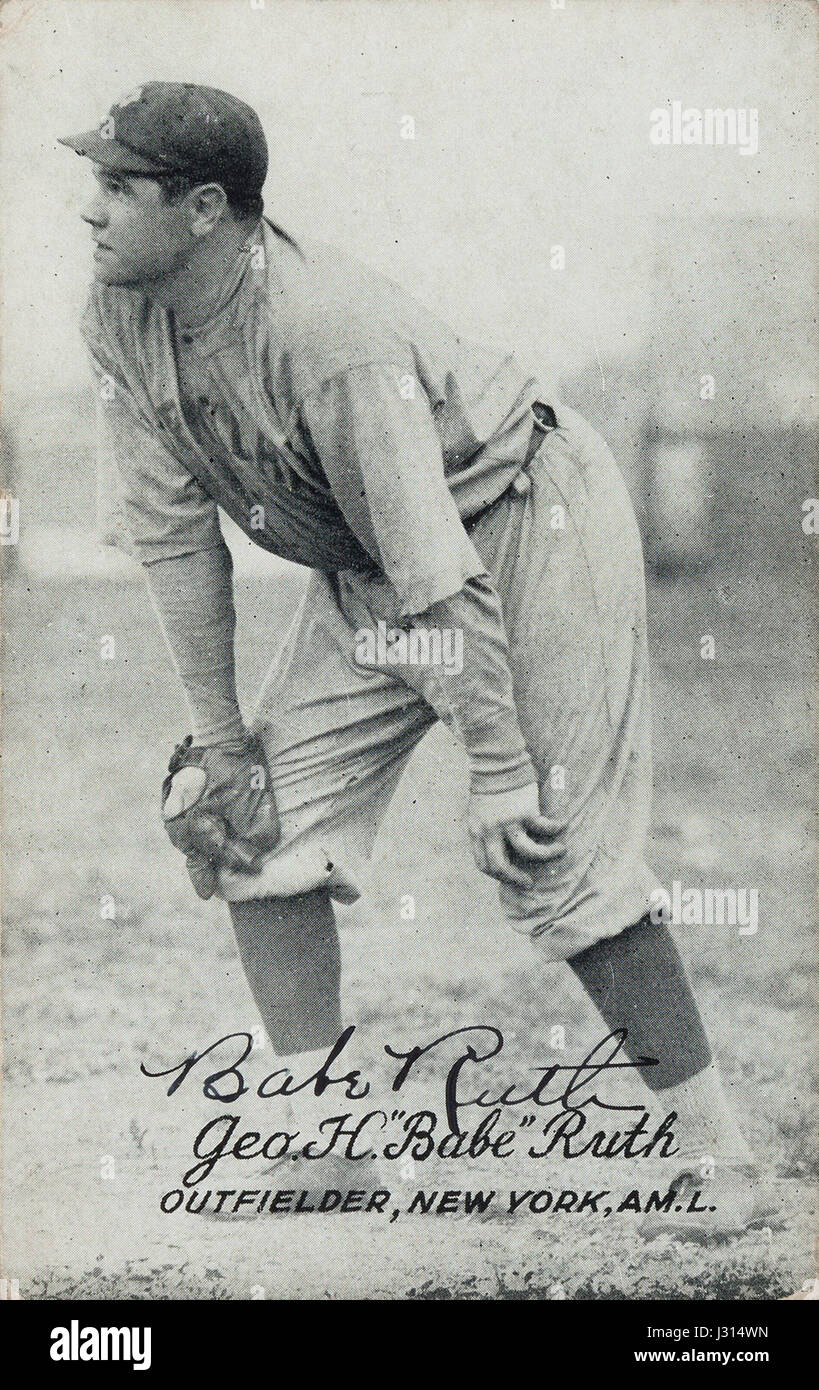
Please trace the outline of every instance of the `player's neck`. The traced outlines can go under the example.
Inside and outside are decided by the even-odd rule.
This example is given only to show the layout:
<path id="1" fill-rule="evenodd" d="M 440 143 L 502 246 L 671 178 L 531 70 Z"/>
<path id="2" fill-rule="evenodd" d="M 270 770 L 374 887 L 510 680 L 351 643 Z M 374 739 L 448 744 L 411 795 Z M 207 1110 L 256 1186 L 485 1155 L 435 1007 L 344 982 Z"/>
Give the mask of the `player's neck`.
<path id="1" fill-rule="evenodd" d="M 196 248 L 187 262 L 163 280 L 154 282 L 146 291 L 148 298 L 173 311 L 180 328 L 197 328 L 211 317 L 223 294 L 226 281 L 233 276 L 239 257 L 247 246 L 250 234 L 248 226 L 232 224 L 221 233 Z"/>

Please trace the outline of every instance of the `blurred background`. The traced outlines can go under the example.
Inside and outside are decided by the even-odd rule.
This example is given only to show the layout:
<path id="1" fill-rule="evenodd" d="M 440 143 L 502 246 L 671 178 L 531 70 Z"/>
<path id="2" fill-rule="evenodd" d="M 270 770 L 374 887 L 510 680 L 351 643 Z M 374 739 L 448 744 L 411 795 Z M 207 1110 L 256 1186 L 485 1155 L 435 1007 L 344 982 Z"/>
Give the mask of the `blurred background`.
<path id="1" fill-rule="evenodd" d="M 19 543 L 3 546 L 3 780 L 6 1120 L 6 1258 L 26 1295 L 132 1296 L 136 1279 L 150 1297 L 243 1297 L 259 1283 L 276 1295 L 410 1296 L 426 1285 L 466 1297 L 543 1296 L 560 1279 L 568 1297 L 779 1297 L 813 1274 L 816 1042 L 815 551 L 802 503 L 816 496 L 815 168 L 815 6 L 762 0 L 567 0 L 292 3 L 239 0 L 9 0 L 0 13 L 4 73 L 0 178 L 4 488 L 19 501 Z M 187 1048 L 256 1022 L 223 908 L 194 899 L 158 824 L 158 782 L 185 715 L 135 564 L 95 543 L 91 393 L 77 327 L 91 266 L 89 234 L 79 220 L 91 171 L 55 139 L 98 122 L 113 100 L 148 78 L 201 81 L 231 90 L 259 109 L 272 149 L 266 211 L 293 234 L 319 236 L 385 271 L 467 333 L 507 344 L 541 373 L 545 388 L 589 416 L 613 448 L 632 492 L 649 562 L 650 655 L 654 674 L 656 790 L 650 861 L 665 885 L 759 889 L 759 933 L 691 926 L 679 935 L 743 1127 L 787 1193 L 785 1228 L 738 1242 L 716 1260 L 698 1251 L 640 1248 L 632 1228 L 539 1231 L 539 1244 L 515 1229 L 449 1227 L 440 1241 L 399 1224 L 377 1237 L 359 1225 L 257 1235 L 164 1225 L 155 1205 L 189 1133 L 138 1075 L 139 1061 L 166 1066 Z M 599 1021 L 565 969 L 539 966 L 531 948 L 499 921 L 494 886 L 472 870 L 463 833 L 464 771 L 443 730 L 434 730 L 411 764 L 382 831 L 374 894 L 341 914 L 347 1010 L 372 1049 L 481 1020 L 501 1024 L 522 1066 L 541 1057 L 545 1023 L 561 1023 L 573 1057 L 599 1037 Z M 304 575 L 227 530 L 237 558 L 238 660 L 242 696 L 250 702 L 301 592 Z M 684 106 L 757 109 L 760 149 L 652 146 L 650 113 L 679 99 Z M 101 1154 L 117 1157 L 116 1181 L 99 1182 Z M 714 661 L 701 659 L 703 635 L 714 636 Z"/>
<path id="2" fill-rule="evenodd" d="M 813 493 L 810 472 L 817 426 L 814 264 L 815 9 L 808 3 L 564 0 L 483 5 L 474 0 L 331 4 L 249 0 L 70 0 L 32 5 L 12 0 L 1 12 L 6 72 L 2 113 L 3 416 L 9 460 L 4 486 L 20 498 L 22 564 L 43 571 L 84 572 L 107 564 L 92 543 L 93 477 L 87 375 L 77 325 L 90 271 L 90 237 L 78 217 L 92 185 L 89 165 L 55 143 L 59 135 L 96 124 L 113 100 L 148 78 L 203 81 L 232 90 L 258 108 L 272 146 L 266 210 L 291 231 L 329 240 L 390 274 L 463 330 L 503 342 L 539 371 L 547 388 L 585 412 L 607 437 L 633 489 L 652 561 L 660 565 L 731 556 L 777 564 L 803 553 L 801 502 Z M 684 106 L 757 109 L 759 153 L 743 155 L 737 147 L 657 146 L 649 142 L 650 113 L 678 99 Z"/>

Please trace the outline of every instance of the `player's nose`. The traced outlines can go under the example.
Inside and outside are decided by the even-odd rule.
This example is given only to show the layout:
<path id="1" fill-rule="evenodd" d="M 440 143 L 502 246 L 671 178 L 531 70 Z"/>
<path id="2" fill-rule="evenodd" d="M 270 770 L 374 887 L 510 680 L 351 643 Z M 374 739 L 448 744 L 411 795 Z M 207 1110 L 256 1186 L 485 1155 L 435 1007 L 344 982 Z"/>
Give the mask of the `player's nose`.
<path id="1" fill-rule="evenodd" d="M 80 213 L 81 219 L 90 225 L 95 228 L 103 228 L 107 223 L 107 215 L 103 200 L 98 196 L 94 196 Z"/>

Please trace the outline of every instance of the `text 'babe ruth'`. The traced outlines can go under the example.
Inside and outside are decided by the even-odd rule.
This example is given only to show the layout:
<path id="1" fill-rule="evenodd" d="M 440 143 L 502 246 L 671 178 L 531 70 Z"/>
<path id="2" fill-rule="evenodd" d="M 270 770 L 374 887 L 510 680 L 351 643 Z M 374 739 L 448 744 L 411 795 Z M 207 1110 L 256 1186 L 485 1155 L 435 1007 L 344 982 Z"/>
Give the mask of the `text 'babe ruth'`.
<path id="1" fill-rule="evenodd" d="M 247 979 L 275 1049 L 284 1058 L 327 1051 L 342 1031 L 338 940 L 332 903 L 360 896 L 377 828 L 413 749 L 439 717 L 464 745 L 472 773 L 467 828 L 476 865 L 498 881 L 504 913 L 549 961 L 568 960 L 612 1029 L 628 1029 L 626 1047 L 667 1111 L 677 1112 L 683 1165 L 713 1154 L 718 1164 L 717 1227 L 740 1229 L 760 1215 L 756 1170 L 728 1106 L 684 969 L 667 927 L 647 916 L 656 881 L 643 861 L 651 798 L 650 722 L 642 548 L 627 489 L 605 443 L 577 413 L 548 397 L 511 357 L 467 342 L 397 286 L 323 244 L 296 241 L 261 215 L 268 154 L 259 118 L 227 93 L 196 85 L 150 82 L 115 105 L 97 130 L 62 141 L 94 162 L 98 191 L 84 215 L 94 237 L 95 276 L 83 328 L 100 384 L 101 477 L 107 538 L 140 560 L 191 710 L 192 734 L 175 752 L 163 790 L 164 822 L 201 895 L 227 899 Z M 220 505 L 256 543 L 313 571 L 303 601 L 275 659 L 248 726 L 235 698 L 232 563 L 218 523 Z M 361 664 L 355 634 L 391 630 L 462 633 L 462 660 Z"/>

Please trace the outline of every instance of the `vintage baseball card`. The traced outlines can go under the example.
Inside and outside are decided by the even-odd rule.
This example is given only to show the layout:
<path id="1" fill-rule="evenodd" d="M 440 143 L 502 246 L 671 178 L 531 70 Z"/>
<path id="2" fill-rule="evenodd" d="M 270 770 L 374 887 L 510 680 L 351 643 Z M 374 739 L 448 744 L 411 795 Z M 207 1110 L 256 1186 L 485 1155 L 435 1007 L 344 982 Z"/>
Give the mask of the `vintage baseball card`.
<path id="1" fill-rule="evenodd" d="M 817 333 L 815 324 L 817 7 L 806 0 L 7 0 L 0 11 L 2 248 L 3 1297 L 11 1302 L 110 1303 L 103 1331 L 89 1312 L 53 1325 L 49 1360 L 151 1362 L 149 1309 L 111 1329 L 118 1303 L 435 1300 L 642 1304 L 640 1331 L 609 1343 L 625 1360 L 774 1361 L 761 1304 L 816 1299 L 816 758 Z M 673 1338 L 660 1306 L 674 1302 L 691 1325 Z M 696 1305 L 737 1304 L 713 1330 Z"/>

